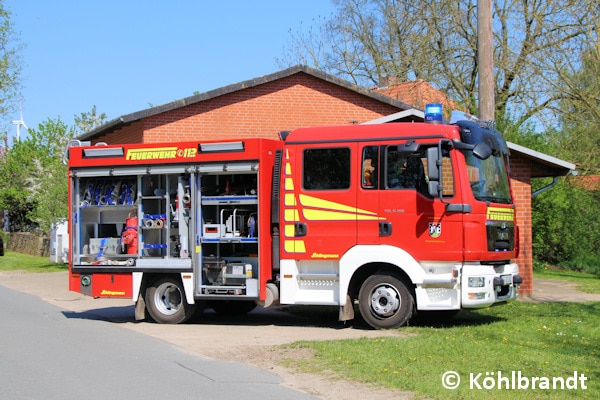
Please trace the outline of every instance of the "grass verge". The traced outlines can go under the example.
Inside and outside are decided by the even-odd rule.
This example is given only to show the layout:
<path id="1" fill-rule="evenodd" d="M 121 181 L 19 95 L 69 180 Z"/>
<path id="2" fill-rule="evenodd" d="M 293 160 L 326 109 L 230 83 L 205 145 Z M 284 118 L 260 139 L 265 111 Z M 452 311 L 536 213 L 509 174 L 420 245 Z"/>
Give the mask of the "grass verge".
<path id="1" fill-rule="evenodd" d="M 417 319 L 411 327 L 401 328 L 408 335 L 401 337 L 388 337 L 330 341 L 300 341 L 284 347 L 312 350 L 312 359 L 284 360 L 282 364 L 296 367 L 305 372 L 327 374 L 338 379 L 347 379 L 371 384 L 375 386 L 414 392 L 417 398 L 438 399 L 567 399 L 575 398 L 592 399 L 600 398 L 600 303 L 512 303 L 481 310 L 463 311 L 446 324 Z M 461 380 L 458 388 L 451 390 L 443 387 L 442 378 L 447 371 L 456 371 Z M 536 389 L 532 388 L 534 378 L 541 378 L 536 383 Z M 518 389 L 527 383 L 528 389 Z M 546 377 L 549 388 L 544 388 Z M 553 380 L 556 376 L 556 382 L 553 390 Z"/>
<path id="2" fill-rule="evenodd" d="M 312 342 L 295 342 L 289 348 L 310 348 L 315 356 L 311 360 L 294 361 L 302 371 L 316 373 L 332 373 L 336 376 L 388 388 L 414 392 L 418 398 L 445 399 L 507 399 L 539 399 L 600 398 L 600 303 L 516 303 L 475 311 L 462 311 L 447 325 L 437 325 L 418 320 L 416 326 L 401 329 L 410 335 L 405 337 Z M 561 389 L 530 389 L 519 390 L 505 387 L 499 377 L 511 377 L 513 371 L 527 378 L 548 377 L 552 388 L 552 377 L 573 378 L 574 374 L 585 375 L 587 389 L 583 390 L 580 382 L 577 390 Z M 449 390 L 442 385 L 442 375 L 448 371 L 456 371 L 462 381 L 457 389 Z"/>
<path id="3" fill-rule="evenodd" d="M 588 293 L 600 293 L 600 279 L 595 275 L 583 272 L 565 269 L 545 267 L 534 268 L 533 274 L 534 278 L 547 279 L 563 280 L 577 283 L 577 290 L 579 290 Z"/>
<path id="4" fill-rule="evenodd" d="M 23 270 L 29 273 L 51 272 L 66 271 L 68 268 L 67 264 L 51 262 L 47 257 L 37 257 L 6 250 L 4 256 L 0 257 L 0 271 Z"/>

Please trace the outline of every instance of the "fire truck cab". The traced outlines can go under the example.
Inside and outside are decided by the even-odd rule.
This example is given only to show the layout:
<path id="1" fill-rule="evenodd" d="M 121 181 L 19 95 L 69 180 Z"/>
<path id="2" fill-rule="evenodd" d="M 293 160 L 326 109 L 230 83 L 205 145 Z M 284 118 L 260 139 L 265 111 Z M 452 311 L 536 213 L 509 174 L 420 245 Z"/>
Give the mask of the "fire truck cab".
<path id="1" fill-rule="evenodd" d="M 206 307 L 228 314 L 248 312 L 258 304 L 265 307 L 281 304 L 307 304 L 340 306 L 340 321 L 354 318 L 355 308 L 373 328 L 393 328 L 405 324 L 416 312 L 439 311 L 452 313 L 463 308 L 484 307 L 516 298 L 519 283 L 518 266 L 510 261 L 517 255 L 515 212 L 508 176 L 508 152 L 501 134 L 478 121 L 462 120 L 455 123 L 404 123 L 305 128 L 281 135 L 281 140 L 246 138 L 241 140 L 90 146 L 74 141 L 68 148 L 70 191 L 70 290 L 96 297 L 127 297 L 136 302 L 136 318 L 150 317 L 159 323 L 182 323 Z"/>

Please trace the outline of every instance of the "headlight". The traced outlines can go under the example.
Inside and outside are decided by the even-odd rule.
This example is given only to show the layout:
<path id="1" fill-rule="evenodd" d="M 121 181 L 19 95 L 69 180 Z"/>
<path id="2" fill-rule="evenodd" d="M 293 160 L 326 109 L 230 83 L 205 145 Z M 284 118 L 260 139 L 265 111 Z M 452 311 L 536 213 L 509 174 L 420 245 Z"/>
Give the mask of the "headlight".
<path id="1" fill-rule="evenodd" d="M 485 277 L 469 277 L 468 280 L 468 287 L 485 287 Z"/>

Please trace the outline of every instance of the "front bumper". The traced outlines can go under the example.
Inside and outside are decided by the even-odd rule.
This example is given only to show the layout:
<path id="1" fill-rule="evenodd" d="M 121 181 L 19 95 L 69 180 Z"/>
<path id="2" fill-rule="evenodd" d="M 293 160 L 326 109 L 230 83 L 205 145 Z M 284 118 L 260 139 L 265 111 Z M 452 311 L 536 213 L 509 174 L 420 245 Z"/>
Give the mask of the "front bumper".
<path id="1" fill-rule="evenodd" d="M 522 282 L 522 277 L 518 275 L 518 265 L 512 263 L 498 266 L 478 265 L 464 265 L 461 277 L 461 302 L 463 308 L 478 308 L 487 307 L 497 303 L 516 300 L 519 286 Z"/>

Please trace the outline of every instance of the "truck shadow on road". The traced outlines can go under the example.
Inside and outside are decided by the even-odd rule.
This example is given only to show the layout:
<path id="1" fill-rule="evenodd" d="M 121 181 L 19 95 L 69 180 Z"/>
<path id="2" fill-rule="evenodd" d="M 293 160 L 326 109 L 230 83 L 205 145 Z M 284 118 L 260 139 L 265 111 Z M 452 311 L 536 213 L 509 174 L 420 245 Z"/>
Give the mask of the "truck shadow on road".
<path id="1" fill-rule="evenodd" d="M 365 330 L 373 330 L 361 317 L 359 313 L 355 312 L 355 319 L 350 321 L 338 321 L 338 307 L 316 306 L 280 306 L 270 308 L 263 308 L 259 307 L 248 313 L 240 315 L 228 315 L 220 314 L 210 309 L 205 310 L 186 323 L 190 325 L 247 326 L 313 327 L 340 330 L 346 329 Z M 433 327 L 438 328 L 462 326 L 472 326 L 483 325 L 503 321 L 502 317 L 479 314 L 475 312 L 463 310 L 457 313 L 442 313 L 418 314 L 409 322 L 409 326 L 418 327 Z M 134 305 L 100 308 L 81 311 L 62 311 L 65 317 L 71 319 L 82 319 L 104 321 L 114 323 L 154 323 L 151 319 L 136 321 L 134 315 Z"/>

